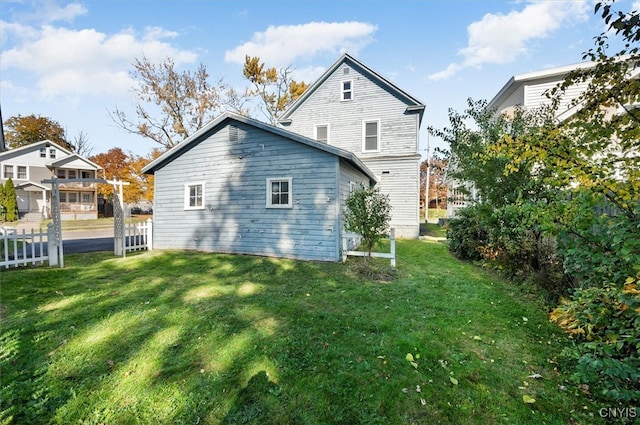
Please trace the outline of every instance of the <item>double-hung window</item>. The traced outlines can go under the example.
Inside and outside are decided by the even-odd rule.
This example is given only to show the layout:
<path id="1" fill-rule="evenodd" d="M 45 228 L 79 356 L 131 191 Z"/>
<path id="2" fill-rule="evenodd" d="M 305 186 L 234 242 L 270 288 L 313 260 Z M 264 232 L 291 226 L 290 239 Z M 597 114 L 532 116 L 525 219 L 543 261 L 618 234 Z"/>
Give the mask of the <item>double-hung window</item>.
<path id="1" fill-rule="evenodd" d="M 27 167 L 25 166 L 17 166 L 17 179 L 27 180 Z"/>
<path id="2" fill-rule="evenodd" d="M 12 179 L 14 178 L 13 169 L 13 165 L 5 165 L 4 168 L 4 178 L 7 179 Z"/>
<path id="3" fill-rule="evenodd" d="M 379 120 L 374 120 L 370 121 L 363 121 L 363 152 L 376 152 L 380 151 L 380 124 Z"/>
<path id="4" fill-rule="evenodd" d="M 195 183 L 191 183 L 185 184 L 184 203 L 184 210 L 204 209 L 204 190 L 205 186 L 203 182 L 199 182 Z"/>
<path id="5" fill-rule="evenodd" d="M 352 80 L 344 80 L 346 81 L 341 81 L 341 100 L 344 101 L 349 101 L 353 99 L 353 84 Z"/>
<path id="6" fill-rule="evenodd" d="M 267 181 L 266 208 L 292 208 L 292 178 L 268 178 Z"/>

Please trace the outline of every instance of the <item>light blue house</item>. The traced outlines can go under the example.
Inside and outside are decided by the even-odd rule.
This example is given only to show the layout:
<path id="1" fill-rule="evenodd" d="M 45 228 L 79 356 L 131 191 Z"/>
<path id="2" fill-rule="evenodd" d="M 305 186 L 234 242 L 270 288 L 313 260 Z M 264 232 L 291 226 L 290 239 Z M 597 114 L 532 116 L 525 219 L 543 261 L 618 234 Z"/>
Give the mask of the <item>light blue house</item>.
<path id="1" fill-rule="evenodd" d="M 339 261 L 343 231 L 343 207 L 345 198 L 358 183 L 368 186 L 376 184 L 376 176 L 356 155 L 343 149 L 236 114 L 225 113 L 145 167 L 142 172 L 155 174 L 154 225 L 154 247 L 161 249 L 193 249 L 214 252 L 249 254 L 322 261 Z"/>

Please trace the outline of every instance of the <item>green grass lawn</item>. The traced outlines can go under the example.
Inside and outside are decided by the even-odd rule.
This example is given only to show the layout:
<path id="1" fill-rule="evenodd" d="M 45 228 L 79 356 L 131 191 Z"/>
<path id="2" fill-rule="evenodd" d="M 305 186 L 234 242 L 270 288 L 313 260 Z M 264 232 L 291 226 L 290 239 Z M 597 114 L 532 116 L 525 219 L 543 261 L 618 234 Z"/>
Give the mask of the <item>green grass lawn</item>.
<path id="1" fill-rule="evenodd" d="M 0 423 L 46 424 L 199 424 L 536 424 L 599 423 L 598 407 L 567 381 L 567 376 L 555 360 L 567 340 L 551 322 L 535 297 L 481 270 L 452 258 L 442 242 L 398 241 L 398 270 L 391 274 L 386 261 L 377 263 L 373 275 L 396 277 L 391 281 L 378 281 L 362 277 L 360 258 L 346 264 L 318 263 L 256 257 L 183 252 L 153 251 L 115 259 L 110 252 L 65 256 L 65 269 L 39 268 L 1 270 L 1 304 L 0 376 L 3 384 Z M 526 404 L 523 395 L 536 400 Z"/>

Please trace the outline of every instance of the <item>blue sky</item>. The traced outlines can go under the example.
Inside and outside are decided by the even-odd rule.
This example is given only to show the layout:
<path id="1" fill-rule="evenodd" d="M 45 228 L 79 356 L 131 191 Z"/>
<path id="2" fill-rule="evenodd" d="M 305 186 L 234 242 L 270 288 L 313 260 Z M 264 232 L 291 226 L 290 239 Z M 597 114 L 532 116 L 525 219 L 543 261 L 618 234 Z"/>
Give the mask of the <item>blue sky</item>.
<path id="1" fill-rule="evenodd" d="M 247 85 L 242 76 L 242 61 L 246 54 L 259 56 L 269 66 L 292 66 L 298 79 L 310 82 L 335 61 L 343 51 L 348 52 L 426 104 L 420 143 L 423 156 L 427 146 L 426 126 L 444 127 L 448 125 L 448 109 L 463 111 L 467 98 L 490 100 L 512 75 L 580 62 L 582 53 L 593 47 L 593 37 L 604 30 L 604 23 L 593 12 L 594 1 L 535 0 L 501 1 L 467 0 L 374 0 L 367 2 L 344 0 L 308 1 L 103 0 L 69 1 L 1 0 L 0 7 L 0 101 L 3 119 L 13 116 L 35 114 L 53 118 L 65 128 L 70 139 L 84 131 L 95 155 L 117 146 L 128 152 L 143 155 L 159 145 L 128 133 L 116 126 L 107 113 L 117 107 L 128 112 L 134 101 L 131 93 L 132 81 L 129 74 L 134 59 L 145 55 L 155 62 L 171 55 L 180 69 L 195 69 L 202 62 L 212 76 L 223 76 L 226 82 L 240 89 Z M 638 8 L 639 1 L 619 0 L 614 5 L 623 12 Z M 441 141 L 430 139 L 430 145 L 444 147 Z"/>

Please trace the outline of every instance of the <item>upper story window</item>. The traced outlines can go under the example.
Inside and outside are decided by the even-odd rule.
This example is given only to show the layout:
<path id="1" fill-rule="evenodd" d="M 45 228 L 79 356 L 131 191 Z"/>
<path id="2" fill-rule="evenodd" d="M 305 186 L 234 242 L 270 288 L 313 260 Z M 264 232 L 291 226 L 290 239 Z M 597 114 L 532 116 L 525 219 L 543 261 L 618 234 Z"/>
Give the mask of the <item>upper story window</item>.
<path id="1" fill-rule="evenodd" d="M 50 148 L 49 153 L 50 158 L 51 158 L 55 159 L 56 157 L 56 149 L 54 148 Z"/>
<path id="2" fill-rule="evenodd" d="M 272 178 L 267 180 L 267 199 L 266 208 L 292 208 L 292 178 Z"/>
<path id="3" fill-rule="evenodd" d="M 25 166 L 17 166 L 17 179 L 27 180 L 27 167 Z"/>
<path id="4" fill-rule="evenodd" d="M 315 139 L 320 142 L 325 143 L 329 143 L 329 125 L 327 124 L 323 124 L 321 125 L 316 125 L 315 128 Z"/>
<path id="5" fill-rule="evenodd" d="M 11 178 L 12 180 L 14 177 L 14 170 L 13 165 L 5 165 L 3 170 L 4 178 L 7 179 Z"/>
<path id="6" fill-rule="evenodd" d="M 56 172 L 56 177 L 60 179 L 66 179 L 66 170 L 62 169 L 57 169 Z"/>
<path id="7" fill-rule="evenodd" d="M 191 183 L 185 184 L 184 205 L 184 210 L 195 209 L 204 209 L 204 182 L 199 182 L 197 183 Z"/>
<path id="8" fill-rule="evenodd" d="M 380 149 L 380 138 L 379 134 L 380 124 L 378 120 L 371 121 L 363 121 L 363 152 L 378 152 Z"/>
<path id="9" fill-rule="evenodd" d="M 41 159 L 42 158 L 46 158 L 46 147 L 41 147 L 39 151 Z"/>
<path id="10" fill-rule="evenodd" d="M 77 177 L 77 175 L 76 170 L 68 170 L 68 179 L 76 179 Z"/>
<path id="11" fill-rule="evenodd" d="M 344 101 L 348 101 L 353 99 L 353 85 L 352 80 L 346 80 L 341 82 L 341 100 Z"/>

